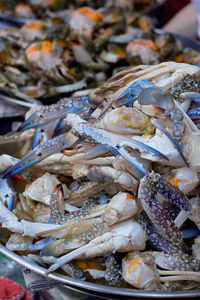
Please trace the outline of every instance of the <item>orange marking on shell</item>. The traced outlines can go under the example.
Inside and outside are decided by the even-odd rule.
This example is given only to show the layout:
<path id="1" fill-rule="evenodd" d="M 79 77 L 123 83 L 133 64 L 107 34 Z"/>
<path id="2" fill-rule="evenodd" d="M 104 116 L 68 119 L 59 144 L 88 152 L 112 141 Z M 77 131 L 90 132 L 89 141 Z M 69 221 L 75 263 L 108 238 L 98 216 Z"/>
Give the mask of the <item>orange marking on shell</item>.
<path id="1" fill-rule="evenodd" d="M 90 19 L 95 22 L 98 22 L 102 20 L 103 19 L 103 15 L 101 13 L 91 9 L 87 7 L 83 7 L 78 9 L 77 8 L 76 12 L 87 16 Z"/>
<path id="2" fill-rule="evenodd" d="M 128 47 L 131 47 L 136 45 L 140 45 L 142 46 L 151 48 L 153 51 L 158 51 L 158 48 L 154 42 L 150 41 L 135 40 L 135 41 L 130 42 L 128 45 Z"/>
<path id="3" fill-rule="evenodd" d="M 46 40 L 42 42 L 41 48 L 42 52 L 52 52 L 53 51 L 52 47 L 52 43 L 50 41 Z"/>
<path id="4" fill-rule="evenodd" d="M 76 46 L 83 46 L 81 45 L 82 44 L 72 41 L 70 42 L 69 43 L 69 44 L 71 47 Z"/>
<path id="5" fill-rule="evenodd" d="M 134 258 L 129 261 L 128 262 L 129 267 L 128 272 L 129 274 L 135 271 L 137 265 L 141 263 L 141 258 L 139 257 L 135 258 Z"/>
<path id="6" fill-rule="evenodd" d="M 31 22 L 27 24 L 23 25 L 22 29 L 20 30 L 25 31 L 28 29 L 31 29 L 35 31 L 37 31 L 43 28 L 43 24 L 42 23 L 37 21 L 38 22 Z"/>
<path id="7" fill-rule="evenodd" d="M 131 194 L 127 193 L 126 198 L 126 200 L 133 199 L 135 199 Z"/>
<path id="8" fill-rule="evenodd" d="M 36 89 L 32 89 L 30 90 L 26 90 L 25 93 L 26 94 L 30 96 L 35 97 L 38 95 L 38 90 Z"/>
<path id="9" fill-rule="evenodd" d="M 35 57 L 36 52 L 41 51 L 41 48 L 39 43 L 35 43 L 31 45 L 26 51 L 26 53 L 29 59 L 34 59 Z"/>
<path id="10" fill-rule="evenodd" d="M 185 58 L 183 54 L 179 54 L 175 59 L 176 62 L 182 62 L 187 63 L 188 61 L 186 58 L 186 56 Z"/>
<path id="11" fill-rule="evenodd" d="M 31 12 L 32 14 L 32 10 L 31 7 L 27 4 L 26 4 L 20 3 L 22 4 L 18 4 L 15 8 L 16 13 L 28 12 L 29 14 Z"/>
<path id="12" fill-rule="evenodd" d="M 167 180 L 168 182 L 174 186 L 174 187 L 179 188 L 178 182 L 179 184 L 179 179 L 175 176 L 171 178 L 168 178 Z"/>
<path id="13" fill-rule="evenodd" d="M 75 265 L 83 270 L 90 269 L 104 270 L 104 268 L 96 262 L 94 261 L 90 261 L 76 260 L 74 263 Z"/>

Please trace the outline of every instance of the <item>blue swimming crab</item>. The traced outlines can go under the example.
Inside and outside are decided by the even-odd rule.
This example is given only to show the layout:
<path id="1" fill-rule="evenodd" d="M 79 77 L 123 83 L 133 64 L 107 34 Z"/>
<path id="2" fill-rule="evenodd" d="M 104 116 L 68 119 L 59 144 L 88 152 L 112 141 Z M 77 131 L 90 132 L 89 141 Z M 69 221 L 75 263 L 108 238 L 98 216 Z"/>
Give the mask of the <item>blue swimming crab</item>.
<path id="1" fill-rule="evenodd" d="M 137 254 L 133 253 L 131 270 L 137 267 L 139 275 L 146 269 L 151 276 L 138 284 L 131 271 L 126 276 L 126 263 L 122 268 L 122 276 L 126 281 L 139 288 L 149 288 L 148 282 L 152 283 L 151 287 L 155 288 L 162 282 L 170 282 L 174 280 L 185 280 L 189 278 L 198 283 L 199 261 L 196 260 L 198 269 L 193 269 L 195 258 L 191 258 L 181 226 L 188 218 L 199 227 L 199 197 L 190 200 L 186 194 L 196 193 L 199 181 L 197 172 L 199 165 L 194 166 L 194 161 L 199 161 L 196 152 L 186 151 L 190 140 L 198 145 L 199 131 L 196 125 L 186 113 L 192 102 L 198 101 L 198 92 L 185 92 L 175 101 L 172 92 L 172 87 L 189 75 L 198 76 L 200 68 L 183 64 L 165 63 L 157 66 L 142 66 L 118 73 L 104 86 L 90 92 L 88 96 L 81 96 L 75 99 L 67 99 L 48 107 L 42 107 L 24 121 L 16 131 L 18 137 L 27 130 L 36 130 L 33 142 L 33 150 L 16 163 L 10 160 L 10 168 L 3 168 L 1 176 L 2 184 L 20 172 L 30 184 L 19 198 L 22 206 L 13 208 L 6 202 L 0 202 L 1 210 L 0 220 L 3 226 L 16 233 L 9 238 L 7 246 L 15 250 L 40 250 L 43 256 L 55 256 L 51 260 L 51 265 L 47 273 L 78 259 L 109 255 L 109 253 L 138 251 L 145 250 L 147 240 L 152 250 L 157 250 L 157 256 L 151 253 Z M 170 269 L 172 259 L 182 265 L 189 263 L 191 270 L 183 268 L 170 271 L 160 271 L 155 265 L 161 265 Z M 30 180 L 27 171 L 34 173 L 41 172 L 36 180 Z M 41 207 L 46 209 L 40 221 L 35 216 Z M 47 195 L 44 182 L 54 182 Z M 41 186 L 41 195 L 33 195 L 37 185 Z M 24 220 L 19 211 L 21 207 L 28 217 Z M 58 174 L 64 175 L 64 182 L 58 182 Z M 160 275 L 173 275 L 177 278 L 165 278 Z M 47 169 L 57 175 L 43 174 Z M 165 153 L 171 149 L 172 154 L 169 158 Z M 183 269 L 191 273 L 183 277 Z M 160 144 L 162 152 L 153 147 Z M 33 207 L 31 215 L 28 203 Z M 35 201 L 41 201 L 40 206 L 36 205 Z M 71 183 L 65 182 L 69 176 Z M 166 143 L 163 147 L 162 140 Z M 28 236 L 28 241 L 23 237 Z"/>

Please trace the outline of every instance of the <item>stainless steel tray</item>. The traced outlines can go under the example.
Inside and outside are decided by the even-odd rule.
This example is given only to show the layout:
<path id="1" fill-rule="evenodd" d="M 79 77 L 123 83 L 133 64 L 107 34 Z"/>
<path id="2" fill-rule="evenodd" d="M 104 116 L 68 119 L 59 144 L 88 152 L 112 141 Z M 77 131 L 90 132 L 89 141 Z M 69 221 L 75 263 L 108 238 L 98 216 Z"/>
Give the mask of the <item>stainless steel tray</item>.
<path id="1" fill-rule="evenodd" d="M 131 298 L 155 298 L 164 299 L 181 298 L 185 298 L 200 297 L 200 289 L 192 290 L 188 291 L 166 292 L 140 290 L 123 288 L 111 287 L 99 284 L 78 280 L 73 279 L 67 276 L 54 272 L 50 274 L 46 275 L 45 273 L 46 269 L 29 261 L 13 252 L 9 250 L 4 246 L 0 243 L 0 252 L 10 258 L 17 262 L 23 266 L 41 275 L 46 276 L 57 281 L 61 284 L 67 285 L 61 288 L 66 290 L 66 294 L 69 289 L 78 291 L 85 294 L 99 296 L 103 298 L 111 299 L 115 299 L 120 298 L 120 299 Z"/>

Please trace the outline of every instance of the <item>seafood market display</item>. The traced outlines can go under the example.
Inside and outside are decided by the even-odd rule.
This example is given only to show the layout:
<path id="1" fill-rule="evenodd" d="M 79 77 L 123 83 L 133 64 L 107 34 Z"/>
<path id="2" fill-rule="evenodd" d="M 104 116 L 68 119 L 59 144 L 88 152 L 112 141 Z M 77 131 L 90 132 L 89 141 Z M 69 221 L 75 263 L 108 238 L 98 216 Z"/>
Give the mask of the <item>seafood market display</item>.
<path id="1" fill-rule="evenodd" d="M 0 83 L 0 92 L 13 98 L 17 98 L 27 102 L 36 103 L 42 102 L 47 104 L 50 98 L 51 103 L 56 102 L 61 95 L 70 96 L 74 91 L 97 87 L 117 72 L 128 66 L 134 66 L 142 64 L 156 64 L 166 61 L 173 61 L 194 64 L 200 63 L 200 54 L 195 50 L 188 48 L 182 49 L 180 42 L 176 40 L 172 34 L 166 33 L 157 33 L 153 28 L 151 19 L 138 11 L 139 8 L 143 10 L 156 4 L 158 1 L 126 1 L 122 0 L 98 1 L 83 0 L 69 1 L 29 0 L 22 3 L 18 1 L 1 1 L 1 12 L 0 19 L 6 20 L 11 26 L 0 30 L 0 64 L 1 68 Z"/>
<path id="2" fill-rule="evenodd" d="M 34 104 L 26 114 L 24 122 L 15 124 L 12 131 L 0 138 L 0 241 L 10 250 L 46 268 L 46 274 L 56 271 L 76 279 L 96 282 L 124 288 L 132 288 L 163 291 L 190 290 L 200 287 L 200 202 L 199 185 L 200 163 L 200 129 L 199 125 L 200 95 L 200 67 L 191 64 L 172 62 L 163 62 L 155 65 L 144 64 L 121 69 L 101 85 L 96 88 L 78 92 L 74 95 L 47 106 Z M 25 50 L 28 58 L 27 64 L 33 64 L 35 73 L 41 79 L 42 67 L 46 61 L 45 55 L 51 55 L 52 68 L 58 71 L 63 65 L 52 50 L 50 42 L 38 41 Z M 74 29 L 70 33 L 77 36 L 75 23 L 77 11 L 72 14 L 70 26 Z M 94 29 L 93 25 L 82 32 L 91 38 Z M 94 12 L 94 23 L 101 19 L 101 12 Z M 85 46 L 76 43 L 71 45 L 77 55 L 79 47 Z M 105 63 L 93 60 L 94 70 Z M 24 62 L 21 56 L 12 58 Z M 47 80 L 52 80 L 50 68 Z M 16 70 L 15 62 L 10 68 Z M 21 36 L 22 31 L 15 31 Z"/>

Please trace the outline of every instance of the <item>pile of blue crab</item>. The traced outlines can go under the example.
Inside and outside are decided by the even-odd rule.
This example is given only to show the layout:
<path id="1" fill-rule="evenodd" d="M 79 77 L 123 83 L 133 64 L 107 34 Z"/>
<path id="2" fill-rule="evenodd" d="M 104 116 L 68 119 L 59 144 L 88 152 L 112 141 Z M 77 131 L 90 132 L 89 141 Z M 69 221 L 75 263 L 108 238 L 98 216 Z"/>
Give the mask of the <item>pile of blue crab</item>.
<path id="1" fill-rule="evenodd" d="M 200 63 L 200 56 L 199 52 L 187 47 L 183 48 L 180 42 L 172 34 L 163 32 L 159 33 L 154 29 L 151 18 L 136 10 L 139 4 L 151 6 L 159 2 L 154 0 L 135 1 L 117 0 L 102 1 L 80 0 L 73 1 L 59 0 L 29 0 L 25 1 L 0 1 L 0 22 L 7 24 L 7 28 L 0 29 L 0 65 L 1 69 L 0 80 L 0 92 L 13 98 L 4 97 L 5 101 L 13 101 L 15 97 L 25 102 L 38 103 L 53 103 L 62 95 L 68 96 L 74 91 L 96 87 L 107 80 L 110 76 L 120 69 L 129 66 L 134 66 L 142 64 L 156 64 L 166 61 L 174 61 L 195 64 Z"/>
<path id="2" fill-rule="evenodd" d="M 0 137 L 0 169 L 1 173 L 0 186 L 0 241 L 10 250 L 46 268 L 46 274 L 56 271 L 79 280 L 86 280 L 121 287 L 166 291 L 196 289 L 200 284 L 200 197 L 199 193 L 200 149 L 199 113 L 200 109 L 200 68 L 192 65 L 172 62 L 166 62 L 154 66 L 142 65 L 118 72 L 100 87 L 90 90 L 82 96 L 61 99 L 58 103 L 47 106 L 35 105 L 26 113 L 24 122 L 13 125 L 13 130 L 6 135 Z"/>

